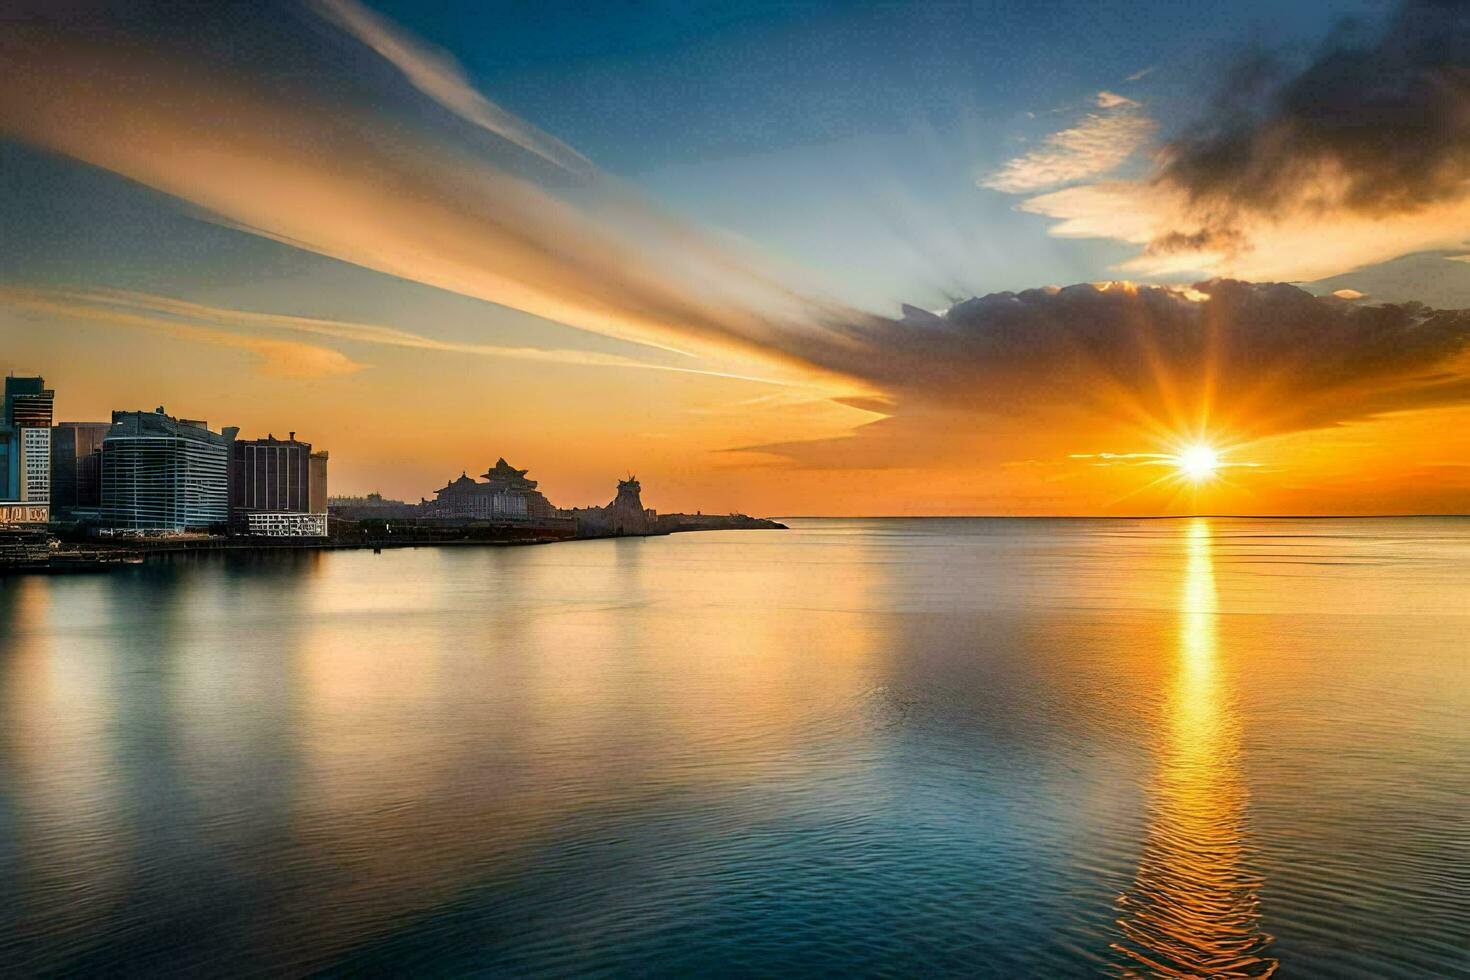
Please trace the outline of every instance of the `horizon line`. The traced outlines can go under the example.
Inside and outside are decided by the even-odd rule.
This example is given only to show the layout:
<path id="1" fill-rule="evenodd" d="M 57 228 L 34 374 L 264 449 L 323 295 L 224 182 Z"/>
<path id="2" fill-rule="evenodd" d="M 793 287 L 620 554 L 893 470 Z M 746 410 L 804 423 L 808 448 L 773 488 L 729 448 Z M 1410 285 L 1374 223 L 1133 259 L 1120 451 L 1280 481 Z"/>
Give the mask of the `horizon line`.
<path id="1" fill-rule="evenodd" d="M 1199 519 L 1302 520 L 1460 519 L 1470 519 L 1470 513 L 1385 513 L 1363 514 L 1205 514 L 1155 515 L 1089 515 L 1067 514 L 1016 515 L 998 514 L 967 514 L 877 515 L 795 514 L 775 515 L 767 519 L 773 520 L 794 519 L 838 520 L 938 520 L 949 519 L 972 520 L 1178 520 Z"/>

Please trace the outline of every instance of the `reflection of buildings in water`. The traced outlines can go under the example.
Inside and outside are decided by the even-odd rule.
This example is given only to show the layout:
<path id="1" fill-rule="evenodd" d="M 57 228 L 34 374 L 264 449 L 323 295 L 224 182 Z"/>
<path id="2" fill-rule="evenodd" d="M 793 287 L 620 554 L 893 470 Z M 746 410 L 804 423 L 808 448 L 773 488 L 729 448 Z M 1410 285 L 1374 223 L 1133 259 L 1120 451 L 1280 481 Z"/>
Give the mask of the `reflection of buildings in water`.
<path id="1" fill-rule="evenodd" d="M 1197 518 L 1187 528 L 1187 561 L 1180 595 L 1177 667 L 1158 738 L 1158 765 L 1150 792 L 1148 833 L 1132 887 L 1118 901 L 1120 938 L 1113 944 L 1118 972 L 1125 976 L 1207 977 L 1256 977 L 1272 975 L 1278 963 L 1265 954 L 1272 939 L 1260 931 L 1257 891 L 1263 879 L 1251 868 L 1246 817 L 1248 797 L 1241 770 L 1239 729 L 1230 694 L 1218 673 L 1217 614 L 1210 524 Z"/>
<path id="2" fill-rule="evenodd" d="M 63 943 L 97 932 L 97 924 L 125 899 L 132 836 L 122 817 L 112 733 L 118 721 L 118 704 L 109 692 L 112 674 L 76 610 L 88 608 L 106 588 L 105 577 L 66 579 L 25 576 L 0 582 L 0 692 L 0 814 L 8 828 L 0 851 L 1 878 L 14 888 L 0 913 L 0 936 L 20 937 L 17 945 L 5 951 L 19 962 L 46 943 Z M 70 599 L 59 602 L 56 591 L 65 590 Z M 61 639 L 69 627 L 74 633 L 70 642 Z"/>
<path id="3" fill-rule="evenodd" d="M 420 557 L 420 571 L 397 574 L 391 582 L 413 592 L 392 630 L 375 628 L 364 610 L 340 617 L 353 596 L 390 575 L 382 561 L 356 571 L 353 590 L 327 589 L 295 661 L 301 675 L 299 787 L 290 839 L 310 841 L 311 862 L 302 869 L 332 868 L 335 875 L 300 874 L 280 906 L 284 934 L 271 937 L 283 949 L 297 948 L 321 935 L 349 946 L 535 865 L 548 882 L 590 869 L 600 853 L 619 853 L 619 861 L 659 863 L 664 843 L 645 832 L 639 813 L 654 800 L 691 793 L 713 806 L 790 769 L 812 731 L 804 724 L 817 697 L 855 696 L 868 681 L 874 641 L 864 611 L 874 605 L 876 563 L 834 553 L 832 563 L 857 570 L 849 576 L 815 576 L 789 552 L 762 563 L 727 557 L 730 545 L 690 546 L 695 565 L 649 550 L 663 539 L 599 541 L 568 553 L 550 549 L 426 550 L 394 554 L 399 569 Z M 618 900 L 614 883 L 599 876 L 576 899 L 581 904 Z M 773 592 L 789 597 L 790 606 L 754 616 Z M 336 553 L 329 564 L 339 570 L 363 560 L 359 553 Z M 599 834 L 623 841 L 614 849 L 585 846 Z M 823 620 L 819 643 L 809 626 L 813 615 Z M 690 628 L 692 602 L 701 627 Z"/>

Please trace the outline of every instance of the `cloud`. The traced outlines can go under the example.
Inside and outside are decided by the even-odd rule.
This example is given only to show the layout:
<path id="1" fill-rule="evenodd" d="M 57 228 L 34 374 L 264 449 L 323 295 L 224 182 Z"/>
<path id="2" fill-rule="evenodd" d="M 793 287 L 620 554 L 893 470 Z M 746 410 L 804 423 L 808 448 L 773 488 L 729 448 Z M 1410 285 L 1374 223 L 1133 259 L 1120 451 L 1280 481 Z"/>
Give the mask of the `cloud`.
<path id="1" fill-rule="evenodd" d="M 1255 279 L 1313 279 L 1416 251 L 1457 246 L 1470 228 L 1470 7 L 1460 3 L 1413 0 L 1400 6 L 1378 38 L 1365 38 L 1360 28 L 1342 27 L 1307 61 L 1297 65 L 1277 52 L 1257 51 L 1230 71 L 1207 110 L 1157 150 L 1153 172 L 1144 180 L 1094 182 L 1026 200 L 1023 209 L 1058 219 L 1054 235 L 1110 238 L 1141 245 L 1140 254 L 1120 267 L 1130 274 L 1151 276 L 1203 271 Z M 1022 194 L 1046 187 L 1017 181 L 1008 189 Z"/>
<path id="2" fill-rule="evenodd" d="M 610 353 L 571 349 L 554 349 L 443 340 L 383 325 L 218 307 L 161 295 L 124 290 L 83 290 L 0 287 L 0 304 L 30 311 L 166 332 L 176 336 L 255 351 L 265 358 L 262 371 L 279 376 L 308 378 L 359 370 L 364 366 L 331 349 L 261 335 L 261 331 L 299 333 L 359 344 L 578 366 L 654 370 L 772 383 L 762 378 L 708 370 L 677 363 L 657 363 Z"/>
<path id="3" fill-rule="evenodd" d="M 850 325 L 851 346 L 803 351 L 830 368 L 865 379 L 891 396 L 890 417 L 870 428 L 875 433 L 913 433 L 937 412 L 967 415 L 990 436 L 1008 428 L 1040 441 L 1057 432 L 1128 430 L 1150 436 L 1156 444 L 1206 431 L 1238 440 L 1330 426 L 1404 410 L 1470 403 L 1470 311 L 1436 311 L 1416 304 L 1369 306 L 1313 295 L 1292 285 L 1215 280 L 1187 288 L 1110 283 L 993 294 L 956 304 L 941 317 L 911 315 L 901 320 L 871 320 Z M 848 446 L 855 459 L 871 456 Z"/>
<path id="4" fill-rule="evenodd" d="M 1132 73 L 1125 77 L 1124 81 L 1133 82 L 1138 81 L 1151 74 L 1157 70 L 1157 66 L 1148 66 Z"/>
<path id="5" fill-rule="evenodd" d="M 1104 238 L 1138 245 L 1138 254 L 1118 265 L 1119 271 L 1131 277 L 1197 276 L 1201 271 L 1250 280 L 1316 280 L 1411 253 L 1460 246 L 1470 228 L 1470 198 L 1437 206 L 1426 212 L 1381 216 L 1350 213 L 1310 214 L 1286 211 L 1275 217 L 1245 217 L 1229 222 L 1202 220 L 1183 192 L 1168 185 L 1146 181 L 1107 180 L 1069 187 L 1029 198 L 1021 203 L 1020 209 L 1057 220 L 1049 233 L 1064 238 Z"/>
<path id="6" fill-rule="evenodd" d="M 1106 113 L 1090 113 L 1078 124 L 1049 136 L 1038 149 L 1010 161 L 980 182 L 981 186 L 1007 193 L 1027 193 L 1106 174 L 1121 165 L 1147 140 L 1155 125 L 1151 119 L 1133 112 L 1119 111 Z M 1111 103 L 1108 107 L 1125 109 L 1134 105 L 1129 99 Z M 1111 93 L 1100 93 L 1097 104 L 1104 105 L 1103 98 Z"/>
<path id="7" fill-rule="evenodd" d="M 571 147 L 534 127 L 491 102 L 472 86 L 462 70 L 448 54 L 434 51 L 396 28 L 387 20 L 355 0 L 316 0 L 315 7 L 326 18 L 360 40 L 398 68 L 414 87 L 464 119 L 515 144 L 576 175 L 591 176 L 595 169 L 591 162 Z"/>
<path id="8" fill-rule="evenodd" d="M 364 108 L 351 108 L 297 84 L 289 71 L 268 79 L 222 68 L 187 47 L 87 30 L 83 18 L 36 15 L 0 32 L 0 57 L 7 65 L 7 84 L 0 88 L 0 133 L 102 167 L 202 208 L 221 223 L 375 270 L 503 305 L 622 340 L 699 355 L 710 371 L 843 388 L 841 380 L 817 378 L 810 367 L 785 357 L 775 337 L 783 331 L 821 331 L 822 318 L 841 308 L 794 294 L 762 268 L 649 207 L 612 182 L 598 181 L 571 201 L 441 134 L 404 129 Z M 455 86 L 464 80 L 353 6 L 338 1 L 331 6 L 424 89 L 472 114 L 486 108 Z M 501 132 L 518 145 L 538 145 L 533 128 L 499 121 Z"/>
<path id="9" fill-rule="evenodd" d="M 1139 103 L 1131 99 L 1113 92 L 1104 90 L 1097 93 L 1093 99 L 1097 106 L 1104 109 L 1113 109 L 1123 107 L 1138 107 Z"/>
<path id="10" fill-rule="evenodd" d="M 236 332 L 178 318 L 171 314 L 135 304 L 94 302 L 76 295 L 15 287 L 0 287 L 0 304 L 31 313 L 54 317 L 78 319 L 158 333 L 186 341 L 247 351 L 259 357 L 258 370 L 265 375 L 290 379 L 317 379 L 357 372 L 366 366 L 335 350 L 314 344 Z"/>
<path id="11" fill-rule="evenodd" d="M 1306 66 L 1294 70 L 1276 53 L 1259 53 L 1238 67 L 1226 81 L 1209 115 L 1166 144 L 1156 180 L 1182 189 L 1196 206 L 1227 221 L 1234 213 L 1274 213 L 1283 207 L 1328 212 L 1341 210 L 1370 215 L 1391 215 L 1417 211 L 1436 203 L 1464 198 L 1470 174 L 1470 12 L 1463 3 L 1416 0 L 1401 5 L 1380 39 L 1364 41 L 1355 30 L 1341 28 Z"/>

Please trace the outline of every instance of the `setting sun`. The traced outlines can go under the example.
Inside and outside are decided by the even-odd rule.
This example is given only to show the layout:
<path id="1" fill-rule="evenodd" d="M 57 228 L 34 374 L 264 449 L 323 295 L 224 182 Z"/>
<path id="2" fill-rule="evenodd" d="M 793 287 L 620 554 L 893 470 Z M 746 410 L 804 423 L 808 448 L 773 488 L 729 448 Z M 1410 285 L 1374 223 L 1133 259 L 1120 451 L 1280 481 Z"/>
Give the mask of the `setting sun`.
<path id="1" fill-rule="evenodd" d="M 1215 450 L 1207 446 L 1200 445 L 1189 447 L 1177 455 L 1176 463 L 1180 474 L 1190 480 L 1198 482 L 1213 478 L 1220 465 L 1219 455 Z"/>

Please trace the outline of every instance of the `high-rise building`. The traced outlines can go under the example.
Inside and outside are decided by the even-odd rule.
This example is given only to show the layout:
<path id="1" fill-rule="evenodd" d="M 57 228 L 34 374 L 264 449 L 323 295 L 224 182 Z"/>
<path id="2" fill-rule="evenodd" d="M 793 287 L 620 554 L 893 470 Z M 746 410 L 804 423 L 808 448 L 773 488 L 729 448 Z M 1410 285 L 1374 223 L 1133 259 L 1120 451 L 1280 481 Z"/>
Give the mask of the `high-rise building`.
<path id="1" fill-rule="evenodd" d="M 21 522 L 44 522 L 48 520 L 51 488 L 50 435 L 55 391 L 46 388 L 43 377 L 11 377 L 5 379 L 3 416 L 0 420 L 0 523 Z"/>
<path id="2" fill-rule="evenodd" d="M 287 440 L 278 440 L 272 435 L 262 439 L 236 441 L 232 447 L 230 471 L 230 521 L 232 531 L 238 534 L 277 536 L 324 536 L 326 532 L 326 453 L 313 453 L 310 444 L 296 440 L 293 431 Z M 319 509 L 314 506 L 314 499 L 319 496 L 322 502 Z"/>
<path id="3" fill-rule="evenodd" d="M 172 418 L 161 407 L 153 412 L 114 412 L 111 425 L 101 447 L 101 513 L 103 524 L 122 530 L 177 532 L 223 526 L 228 522 L 230 447 L 239 429 L 230 426 L 217 433 L 209 430 L 205 422 Z"/>
<path id="4" fill-rule="evenodd" d="M 20 377 L 10 376 L 5 379 L 5 415 L 7 423 L 19 428 L 49 428 L 52 423 L 54 400 L 54 390 L 45 388 L 44 378 L 38 377 Z"/>
<path id="5" fill-rule="evenodd" d="M 27 503 L 50 504 L 50 478 L 51 432 L 49 425 L 45 427 L 28 427 L 20 429 L 21 441 L 21 499 Z"/>
<path id="6" fill-rule="evenodd" d="M 110 429 L 110 423 L 62 422 L 53 426 L 51 436 L 51 500 L 53 515 L 58 518 L 95 514 L 101 506 L 101 463 L 102 443 Z"/>

